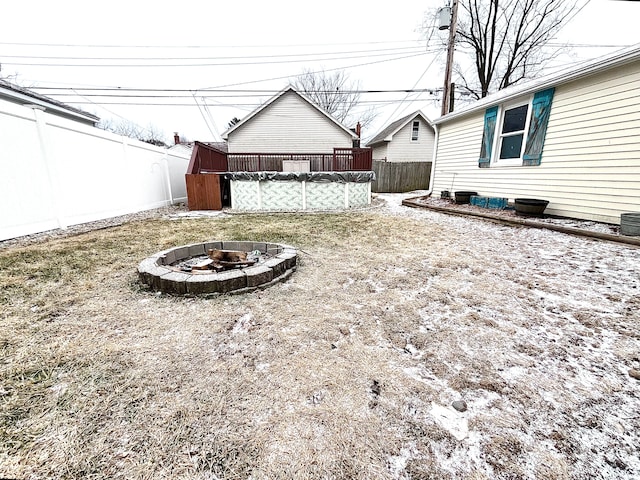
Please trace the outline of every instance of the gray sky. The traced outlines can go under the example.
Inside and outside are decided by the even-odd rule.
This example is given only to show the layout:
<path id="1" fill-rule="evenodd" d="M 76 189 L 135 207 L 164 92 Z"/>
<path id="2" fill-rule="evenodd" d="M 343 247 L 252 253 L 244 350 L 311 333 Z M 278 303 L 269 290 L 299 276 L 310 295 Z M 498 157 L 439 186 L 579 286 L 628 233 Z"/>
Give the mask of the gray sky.
<path id="1" fill-rule="evenodd" d="M 446 0 L 400 0 L 393 2 L 352 1 L 296 2 L 286 0 L 270 2 L 251 0 L 229 2 L 112 0 L 100 3 L 71 0 L 34 0 L 3 5 L 3 20 L 0 32 L 0 59 L 3 75 L 18 73 L 18 83 L 27 87 L 118 87 L 114 97 L 92 97 L 88 91 L 75 90 L 84 97 L 58 96 L 54 97 L 104 118 L 125 118 L 145 127 L 151 124 L 164 133 L 168 141 L 176 130 L 191 140 L 211 141 L 226 129 L 231 117 L 242 118 L 289 83 L 289 79 L 307 69 L 344 69 L 363 89 L 374 90 L 442 88 L 444 55 L 433 52 L 420 29 L 433 21 L 425 13 L 446 4 Z M 625 46 L 640 42 L 637 23 L 640 16 L 640 2 L 591 0 L 563 30 L 557 40 L 576 44 Z M 377 119 L 362 135 L 368 139 L 388 123 L 420 108 L 431 118 L 439 116 L 438 94 L 366 94 L 361 99 L 379 110 Z M 565 64 L 611 52 L 615 47 L 599 48 L 576 47 L 556 63 Z M 256 90 L 235 93 L 234 97 L 213 96 L 198 89 L 214 88 Z M 121 98 L 125 95 L 141 94 L 128 89 L 159 89 L 148 94 L 175 98 Z M 43 94 L 71 93 L 58 90 L 37 90 Z M 124 103 L 157 103 L 162 105 L 120 105 Z M 184 90 L 167 93 L 167 89 Z"/>

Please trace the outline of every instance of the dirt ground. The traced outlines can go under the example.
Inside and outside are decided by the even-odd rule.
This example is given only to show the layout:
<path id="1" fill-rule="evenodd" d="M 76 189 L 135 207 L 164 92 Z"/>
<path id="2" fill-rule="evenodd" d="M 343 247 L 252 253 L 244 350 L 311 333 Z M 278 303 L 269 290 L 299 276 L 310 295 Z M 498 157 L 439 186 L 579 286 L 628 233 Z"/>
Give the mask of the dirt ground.
<path id="1" fill-rule="evenodd" d="M 167 210 L 100 229 L 6 243 L 0 250 L 0 477 L 21 479 L 104 478 L 151 479 L 634 479 L 640 477 L 640 350 L 640 249 L 636 247 L 404 207 L 397 195 L 381 195 L 374 208 L 350 213 L 190 216 Z M 299 268 L 287 282 L 254 293 L 205 299 L 167 296 L 146 290 L 137 280 L 136 263 L 157 251 L 192 242 L 235 239 L 287 243 L 299 248 Z"/>

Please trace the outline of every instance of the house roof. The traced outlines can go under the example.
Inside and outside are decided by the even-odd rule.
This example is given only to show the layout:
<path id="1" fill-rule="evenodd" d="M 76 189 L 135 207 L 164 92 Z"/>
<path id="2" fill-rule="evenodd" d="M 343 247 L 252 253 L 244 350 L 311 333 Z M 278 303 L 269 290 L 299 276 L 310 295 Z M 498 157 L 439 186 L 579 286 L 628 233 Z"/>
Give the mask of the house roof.
<path id="1" fill-rule="evenodd" d="M 374 146 L 386 142 L 392 141 L 393 135 L 406 126 L 410 122 L 419 116 L 423 118 L 426 123 L 431 127 L 431 121 L 419 110 L 395 121 L 390 124 L 368 142 L 366 146 Z"/>
<path id="2" fill-rule="evenodd" d="M 357 139 L 358 137 L 354 132 L 346 127 L 323 109 L 321 108 L 305 95 L 298 91 L 292 86 L 288 86 L 252 112 L 237 123 L 222 133 L 222 139 L 226 140 L 229 134 L 235 130 L 248 122 L 285 94 L 292 92 L 297 95 L 315 109 L 337 126 L 344 131 L 349 134 L 352 138 Z"/>
<path id="3" fill-rule="evenodd" d="M 9 101 L 23 105 L 29 104 L 44 107 L 46 111 L 87 123 L 95 124 L 99 122 L 100 118 L 94 115 L 74 107 L 72 107 L 56 100 L 36 93 L 30 90 L 0 79 L 0 98 L 4 98 Z"/>
<path id="4" fill-rule="evenodd" d="M 173 149 L 173 148 L 180 149 L 177 147 L 182 147 L 191 151 L 194 147 L 196 143 L 202 144 L 219 151 L 224 153 L 228 153 L 228 144 L 225 142 L 206 142 L 194 141 L 192 142 L 186 142 L 173 145 L 168 148 Z"/>
<path id="5" fill-rule="evenodd" d="M 585 61 L 557 71 L 529 82 L 513 85 L 481 99 L 459 110 L 444 115 L 433 121 L 434 125 L 441 124 L 500 103 L 504 103 L 521 96 L 533 93 L 540 90 L 568 83 L 572 81 L 635 61 L 640 60 L 640 43 L 629 47 L 618 50 L 608 55 Z"/>

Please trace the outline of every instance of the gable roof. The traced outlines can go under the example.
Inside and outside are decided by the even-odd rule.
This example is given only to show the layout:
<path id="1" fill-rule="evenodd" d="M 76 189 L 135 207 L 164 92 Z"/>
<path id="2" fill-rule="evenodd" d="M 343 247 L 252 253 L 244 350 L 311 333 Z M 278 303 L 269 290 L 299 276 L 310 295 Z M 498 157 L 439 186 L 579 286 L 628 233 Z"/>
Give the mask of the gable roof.
<path id="1" fill-rule="evenodd" d="M 226 140 L 229 134 L 255 117 L 285 94 L 292 92 L 297 95 L 303 100 L 341 129 L 350 135 L 353 139 L 357 139 L 358 137 L 354 132 L 346 127 L 323 109 L 321 108 L 310 99 L 300 92 L 296 90 L 293 86 L 288 86 L 252 112 L 237 123 L 222 133 L 222 139 Z"/>
<path id="2" fill-rule="evenodd" d="M 390 124 L 368 142 L 366 146 L 374 146 L 386 142 L 392 141 L 393 135 L 406 126 L 409 122 L 414 120 L 418 116 L 422 117 L 425 122 L 431 127 L 431 121 L 419 110 L 395 121 Z"/>
<path id="3" fill-rule="evenodd" d="M 433 125 L 438 125 L 488 107 L 509 101 L 518 97 L 563 84 L 616 67 L 640 60 L 640 43 L 632 46 L 618 50 L 608 55 L 585 61 L 577 65 L 570 66 L 534 80 L 520 84 L 513 85 L 481 99 L 457 111 L 451 112 L 433 121 Z"/>
<path id="4" fill-rule="evenodd" d="M 0 97 L 8 101 L 22 105 L 36 105 L 42 107 L 50 113 L 55 114 L 78 121 L 89 124 L 94 125 L 100 121 L 99 117 L 74 107 L 72 107 L 56 100 L 36 93 L 30 90 L 0 79 Z"/>

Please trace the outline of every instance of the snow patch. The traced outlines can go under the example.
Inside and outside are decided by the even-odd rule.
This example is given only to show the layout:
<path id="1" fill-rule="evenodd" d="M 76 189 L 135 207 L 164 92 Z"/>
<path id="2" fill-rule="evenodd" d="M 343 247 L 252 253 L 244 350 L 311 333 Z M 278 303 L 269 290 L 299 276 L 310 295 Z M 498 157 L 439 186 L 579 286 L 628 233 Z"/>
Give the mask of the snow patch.
<path id="1" fill-rule="evenodd" d="M 469 434 L 468 421 L 463 414 L 450 407 L 445 407 L 432 402 L 432 407 L 429 413 L 432 415 L 437 422 L 439 424 L 453 436 L 460 441 L 466 438 Z"/>

